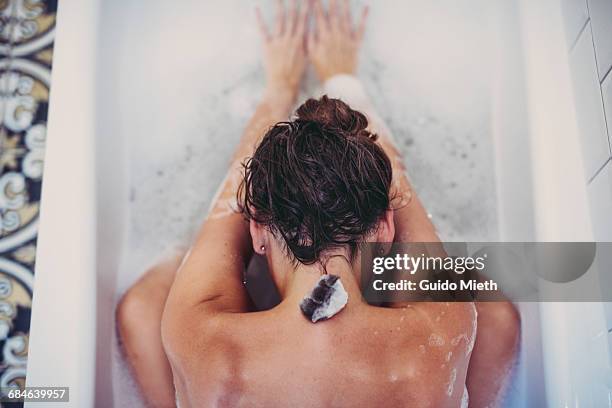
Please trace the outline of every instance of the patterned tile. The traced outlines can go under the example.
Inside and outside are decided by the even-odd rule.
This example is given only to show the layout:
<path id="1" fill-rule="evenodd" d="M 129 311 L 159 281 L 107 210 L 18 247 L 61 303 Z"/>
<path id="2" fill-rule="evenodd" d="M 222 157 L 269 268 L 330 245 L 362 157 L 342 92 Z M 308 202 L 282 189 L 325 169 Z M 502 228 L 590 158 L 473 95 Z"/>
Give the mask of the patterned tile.
<path id="1" fill-rule="evenodd" d="M 35 0 L 0 0 L 0 348 L 2 355 L 0 362 L 0 387 L 22 387 L 25 382 L 28 343 L 39 207 L 46 136 L 46 128 L 57 1 Z"/>

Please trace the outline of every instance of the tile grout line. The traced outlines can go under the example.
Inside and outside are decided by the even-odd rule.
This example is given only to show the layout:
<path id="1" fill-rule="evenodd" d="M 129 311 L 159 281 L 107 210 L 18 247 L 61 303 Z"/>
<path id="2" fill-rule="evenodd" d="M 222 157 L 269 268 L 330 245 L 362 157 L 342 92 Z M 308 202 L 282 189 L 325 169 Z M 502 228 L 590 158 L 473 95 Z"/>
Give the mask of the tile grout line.
<path id="1" fill-rule="evenodd" d="M 573 50 L 580 38 L 583 33 L 590 22 L 590 18 L 589 15 L 579 31 L 577 35 L 573 40 L 572 43 L 569 48 L 570 52 Z"/>
<path id="2" fill-rule="evenodd" d="M 606 79 L 612 70 L 612 65 L 603 77 L 599 83 L 599 88 L 600 96 L 604 110 L 604 121 L 608 138 L 608 142 L 609 152 L 612 156 L 612 136 L 608 122 L 607 115 L 605 109 L 606 105 L 604 100 L 602 87 L 603 83 Z M 597 58 L 597 54 L 595 48 L 595 40 L 593 34 L 592 23 L 590 26 L 591 37 L 597 72 L 597 76 L 599 77 L 599 64 Z M 585 0 L 588 18 L 588 22 L 591 20 L 590 16 L 590 12 L 589 1 Z M 603 168 L 603 165 L 588 182 L 589 183 L 593 181 L 593 180 Z"/>
<path id="3" fill-rule="evenodd" d="M 603 85 L 603 81 L 604 83 L 605 81 L 612 71 L 612 65 L 608 68 L 607 72 L 604 75 L 600 82 L 600 85 Z"/>
<path id="4" fill-rule="evenodd" d="M 607 116 L 605 112 L 605 102 L 602 91 L 601 86 L 601 82 L 599 82 L 599 95 L 601 100 L 602 106 L 604 109 L 604 121 L 606 132 L 608 144 L 608 156 L 612 155 L 612 143 L 610 139 L 610 127 L 608 123 Z M 599 81 L 599 64 L 596 51 L 595 45 L 595 41 L 593 35 L 593 28 L 591 24 L 589 25 L 591 37 L 591 41 L 596 68 L 596 74 Z M 596 177 L 601 168 L 590 180 L 589 183 Z M 587 8 L 588 11 L 588 5 Z"/>
<path id="5" fill-rule="evenodd" d="M 610 156 L 596 171 L 594 175 L 587 181 L 587 185 L 590 185 L 594 179 L 598 176 L 610 161 L 612 161 L 612 156 Z"/>

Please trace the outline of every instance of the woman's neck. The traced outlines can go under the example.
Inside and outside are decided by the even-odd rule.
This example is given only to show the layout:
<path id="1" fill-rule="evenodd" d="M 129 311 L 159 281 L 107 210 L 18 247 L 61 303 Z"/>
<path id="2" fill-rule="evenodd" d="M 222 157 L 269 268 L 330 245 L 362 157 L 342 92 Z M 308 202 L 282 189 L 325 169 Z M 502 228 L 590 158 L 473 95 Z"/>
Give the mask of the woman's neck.
<path id="1" fill-rule="evenodd" d="M 324 272 L 323 268 L 319 264 L 309 265 L 300 264 L 295 270 L 285 275 L 284 287 L 280 288 L 283 303 L 298 305 L 300 301 L 311 292 Z M 333 256 L 327 261 L 325 271 L 329 274 L 338 275 L 349 297 L 348 303 L 362 302 L 362 298 L 357 274 L 354 269 L 352 264 L 343 256 Z"/>

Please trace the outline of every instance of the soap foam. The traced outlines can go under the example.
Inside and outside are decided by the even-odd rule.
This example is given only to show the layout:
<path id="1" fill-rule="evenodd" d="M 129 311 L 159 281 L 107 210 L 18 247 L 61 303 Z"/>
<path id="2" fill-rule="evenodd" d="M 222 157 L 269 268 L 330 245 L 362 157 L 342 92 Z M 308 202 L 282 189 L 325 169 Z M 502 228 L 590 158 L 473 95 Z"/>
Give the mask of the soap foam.
<path id="1" fill-rule="evenodd" d="M 321 320 L 326 320 L 333 316 L 343 309 L 348 300 L 348 295 L 343 286 L 338 276 L 327 274 L 320 277 L 318 282 L 309 295 L 304 298 L 300 304 L 300 308 L 303 314 L 314 323 Z"/>

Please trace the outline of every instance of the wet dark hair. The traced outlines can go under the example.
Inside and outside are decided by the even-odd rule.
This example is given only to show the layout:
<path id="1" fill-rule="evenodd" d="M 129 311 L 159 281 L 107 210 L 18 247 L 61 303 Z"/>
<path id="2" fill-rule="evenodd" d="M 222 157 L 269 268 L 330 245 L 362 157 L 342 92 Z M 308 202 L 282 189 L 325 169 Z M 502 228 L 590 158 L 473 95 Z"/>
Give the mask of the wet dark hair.
<path id="1" fill-rule="evenodd" d="M 248 220 L 253 220 L 265 226 L 276 236 L 282 237 L 289 255 L 303 264 L 312 264 L 321 260 L 322 255 L 331 249 L 348 248 L 352 259 L 359 244 L 367 234 L 374 232 L 380 219 L 390 207 L 389 193 L 392 177 L 392 170 L 389 158 L 376 142 L 377 136 L 366 130 L 368 122 L 363 114 L 352 109 L 344 102 L 324 96 L 319 99 L 310 99 L 298 108 L 294 121 L 280 122 L 269 129 L 251 158 L 244 163 L 244 178 L 238 191 L 239 208 Z"/>

